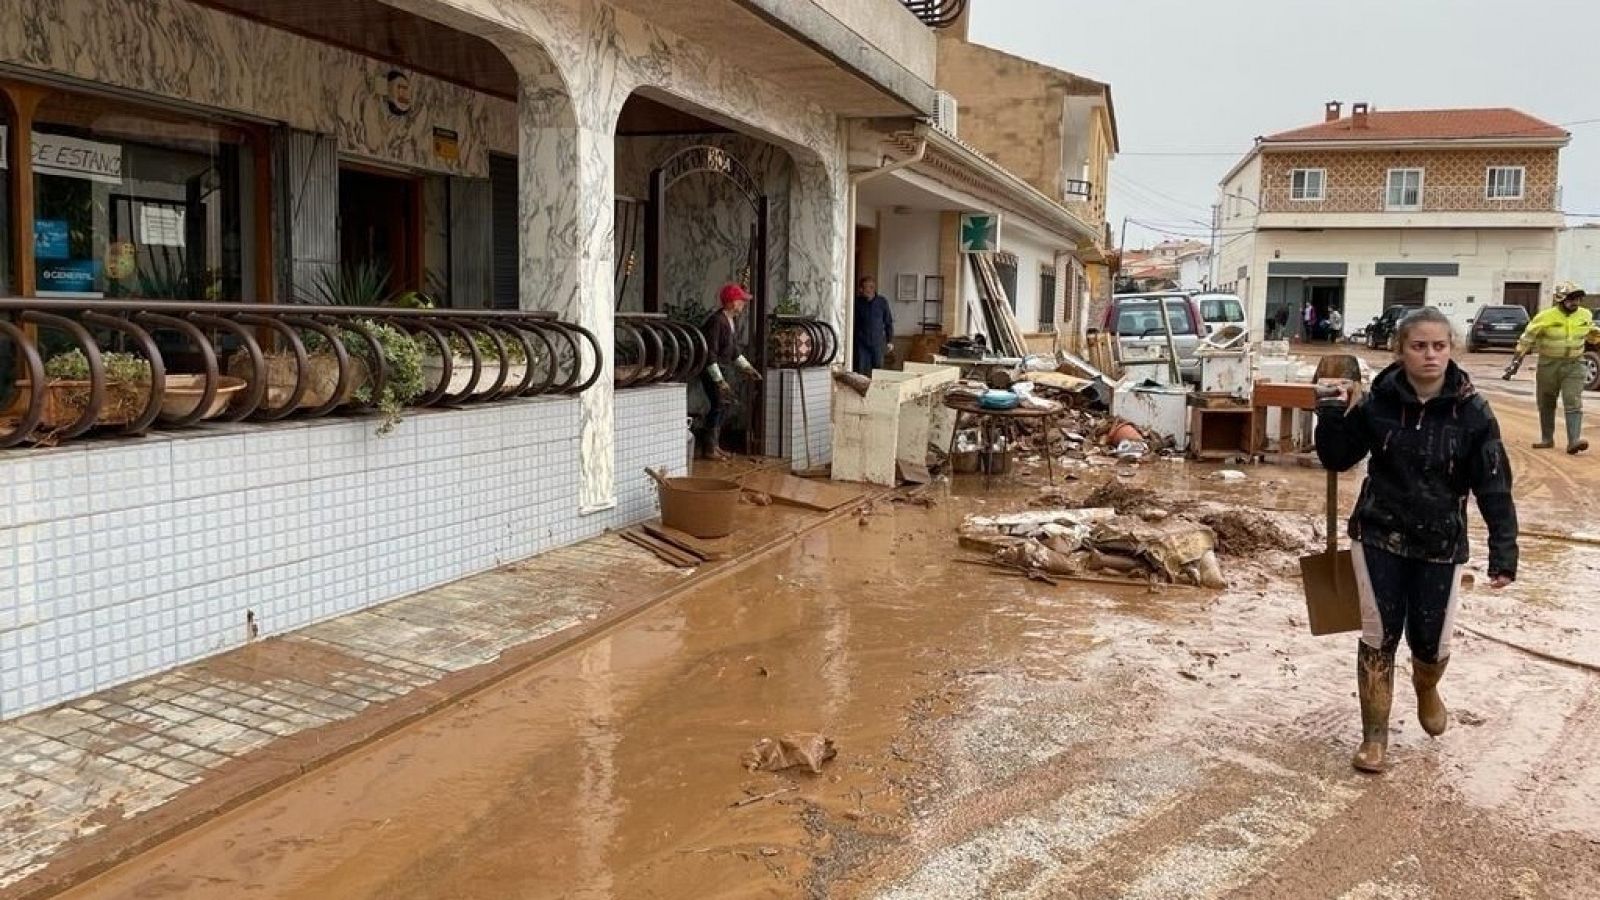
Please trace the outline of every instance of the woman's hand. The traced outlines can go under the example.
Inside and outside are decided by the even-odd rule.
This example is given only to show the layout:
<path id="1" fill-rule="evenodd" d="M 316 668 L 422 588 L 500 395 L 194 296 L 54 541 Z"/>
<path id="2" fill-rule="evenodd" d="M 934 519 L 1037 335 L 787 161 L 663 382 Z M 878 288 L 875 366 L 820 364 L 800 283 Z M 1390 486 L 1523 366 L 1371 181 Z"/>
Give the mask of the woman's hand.
<path id="1" fill-rule="evenodd" d="M 1490 581 L 1490 587 L 1496 590 L 1503 589 L 1512 583 L 1513 579 L 1509 576 L 1502 574 L 1493 577 Z"/>
<path id="2" fill-rule="evenodd" d="M 1342 406 L 1348 409 L 1354 407 L 1361 395 L 1361 384 L 1345 379 L 1325 379 L 1317 382 L 1316 389 L 1319 405 L 1329 405 Z"/>

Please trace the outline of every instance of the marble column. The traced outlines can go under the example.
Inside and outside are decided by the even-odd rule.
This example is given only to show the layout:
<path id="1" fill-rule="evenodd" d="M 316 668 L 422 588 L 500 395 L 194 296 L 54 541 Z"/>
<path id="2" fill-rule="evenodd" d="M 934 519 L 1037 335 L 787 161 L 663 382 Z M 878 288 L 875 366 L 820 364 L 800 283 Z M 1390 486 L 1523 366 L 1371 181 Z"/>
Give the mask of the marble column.
<path id="1" fill-rule="evenodd" d="M 841 157 L 830 160 L 801 156 L 796 159 L 790 202 L 789 288 L 798 297 L 802 309 L 831 324 L 841 334 L 841 347 L 844 342 L 846 284 L 850 263 L 847 257 L 853 223 L 849 222 L 848 180 Z"/>
<path id="2" fill-rule="evenodd" d="M 612 112 L 571 102 L 590 86 L 569 84 L 567 77 L 584 74 L 557 72 L 550 61 L 520 54 L 514 61 L 521 79 L 518 108 L 519 154 L 520 299 L 522 308 L 549 310 L 595 334 L 601 349 L 601 372 L 596 382 L 580 396 L 580 512 L 597 512 L 615 507 L 613 383 L 614 312 L 612 279 L 614 167 Z M 585 347 L 586 366 L 594 363 Z"/>

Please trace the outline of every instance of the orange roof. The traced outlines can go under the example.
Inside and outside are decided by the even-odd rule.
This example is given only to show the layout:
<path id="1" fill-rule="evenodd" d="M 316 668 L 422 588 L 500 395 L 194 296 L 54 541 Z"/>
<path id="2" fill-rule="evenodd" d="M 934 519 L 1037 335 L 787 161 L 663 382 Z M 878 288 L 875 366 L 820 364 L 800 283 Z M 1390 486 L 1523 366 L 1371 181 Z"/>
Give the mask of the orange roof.
<path id="1" fill-rule="evenodd" d="M 1366 127 L 1357 127 L 1351 114 L 1336 120 L 1283 132 L 1262 138 L 1263 143 L 1338 141 L 1449 140 L 1493 139 L 1498 138 L 1539 140 L 1566 139 L 1570 134 L 1561 128 L 1514 109 L 1507 108 L 1461 109 L 1374 111 L 1368 114 Z"/>

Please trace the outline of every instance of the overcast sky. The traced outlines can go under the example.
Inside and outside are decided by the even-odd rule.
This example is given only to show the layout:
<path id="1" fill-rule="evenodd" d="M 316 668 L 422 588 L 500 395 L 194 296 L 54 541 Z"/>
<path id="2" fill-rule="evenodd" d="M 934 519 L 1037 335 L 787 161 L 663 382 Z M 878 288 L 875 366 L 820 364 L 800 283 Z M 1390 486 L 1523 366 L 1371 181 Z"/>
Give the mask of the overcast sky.
<path id="1" fill-rule="evenodd" d="M 1367 101 L 1380 109 L 1511 106 L 1569 129 L 1574 139 L 1562 155 L 1563 208 L 1568 212 L 1600 214 L 1600 0 L 1097 0 L 973 0 L 972 40 L 1112 84 L 1122 151 L 1113 163 L 1109 205 L 1114 240 L 1125 216 L 1156 227 L 1128 226 L 1127 245 L 1136 247 L 1173 235 L 1208 236 L 1209 211 L 1222 176 L 1249 149 L 1254 137 L 1321 121 L 1324 101 Z"/>

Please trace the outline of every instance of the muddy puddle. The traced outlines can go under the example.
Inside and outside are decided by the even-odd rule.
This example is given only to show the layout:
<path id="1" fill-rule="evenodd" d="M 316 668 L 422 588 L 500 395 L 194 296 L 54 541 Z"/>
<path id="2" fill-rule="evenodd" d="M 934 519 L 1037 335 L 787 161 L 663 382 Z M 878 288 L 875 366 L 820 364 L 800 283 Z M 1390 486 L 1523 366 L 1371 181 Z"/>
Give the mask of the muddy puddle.
<path id="1" fill-rule="evenodd" d="M 1093 490 L 1097 479 L 1163 504 L 1228 504 L 1253 513 L 1217 513 L 1230 590 L 1039 584 L 962 562 L 955 532 L 964 514 L 1025 509 L 1042 485 L 1013 483 L 987 492 L 967 481 L 929 505 L 885 504 L 812 533 L 772 560 L 656 608 L 491 690 L 226 815 L 66 895 L 75 898 L 290 898 L 1221 897 L 1596 897 L 1600 866 L 1600 677 L 1463 633 L 1444 689 L 1457 717 L 1445 739 L 1428 740 L 1411 717 L 1402 668 L 1394 712 L 1396 770 L 1381 780 L 1355 776 L 1346 762 L 1357 737 L 1352 638 L 1310 639 L 1292 566 L 1299 545 L 1320 540 L 1321 472 L 1250 466 L 1245 481 L 1219 482 L 1194 463 L 1148 462 L 1127 478 L 1098 472 L 1067 488 Z M 1499 596 L 1471 587 L 1462 620 L 1560 652 L 1594 644 L 1599 599 L 1578 602 L 1600 550 L 1546 542 L 1526 545 L 1528 580 Z M 748 772 L 739 761 L 757 739 L 808 731 L 832 737 L 839 754 L 820 771 Z"/>

